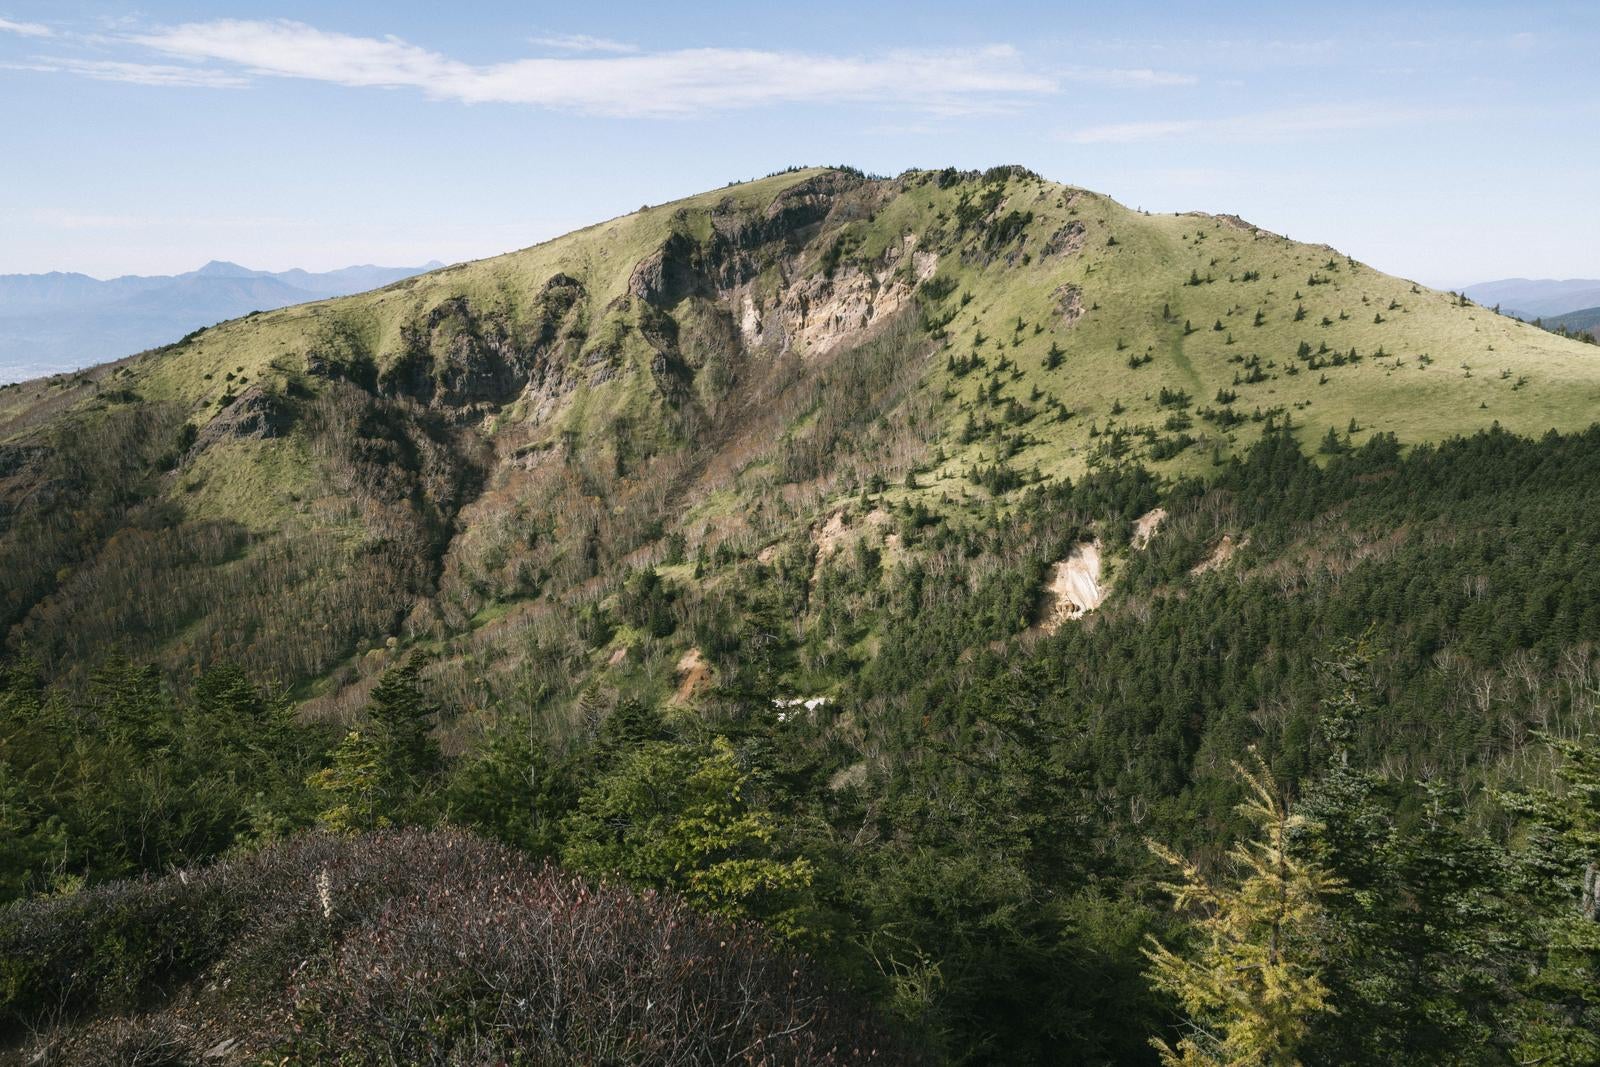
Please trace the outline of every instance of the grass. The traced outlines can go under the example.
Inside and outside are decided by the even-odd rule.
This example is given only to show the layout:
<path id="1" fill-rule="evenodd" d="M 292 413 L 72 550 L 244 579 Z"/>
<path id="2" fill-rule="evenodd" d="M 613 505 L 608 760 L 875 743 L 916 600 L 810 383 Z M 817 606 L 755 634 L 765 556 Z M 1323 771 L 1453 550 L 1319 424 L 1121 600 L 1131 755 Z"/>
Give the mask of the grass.
<path id="1" fill-rule="evenodd" d="M 1010 358 L 1025 375 L 1003 392 L 1025 398 L 1034 385 L 1072 408 L 1072 420 L 1026 428 L 1032 442 L 1013 462 L 1070 477 L 1086 469 L 1091 426 L 1160 424 L 1167 414 L 1154 401 L 1161 388 L 1183 389 L 1202 407 L 1222 388 L 1238 392 L 1237 410 L 1286 408 L 1311 439 L 1355 421 L 1363 432 L 1393 431 L 1405 442 L 1435 440 L 1495 423 L 1525 434 L 1587 426 L 1600 400 L 1600 352 L 1348 260 L 1327 247 L 1302 244 L 1209 215 L 1147 215 L 1095 194 L 1025 177 L 1012 177 L 995 214 L 1030 212 L 1024 238 L 971 263 L 946 253 L 937 273 L 956 284 L 950 303 L 971 296 L 949 325 L 949 351 L 970 352 L 979 336 L 986 359 Z M 405 330 L 446 299 L 463 295 L 475 306 L 519 324 L 547 279 L 559 272 L 577 276 L 586 285 L 591 328 L 598 334 L 637 265 L 676 230 L 703 240 L 711 235 L 711 211 L 726 200 L 760 209 L 781 191 L 821 172 L 809 169 L 733 186 L 617 218 L 517 252 L 443 269 L 369 293 L 255 315 L 203 331 L 183 345 L 136 361 L 116 380 L 146 400 L 172 400 L 189 406 L 201 422 L 251 382 L 279 388 L 304 379 L 305 356 L 341 343 L 366 352 L 381 370 L 403 350 Z M 859 245 L 847 257 L 871 263 L 905 235 L 950 229 L 966 183 L 945 190 L 930 182 L 910 187 L 871 217 L 846 224 Z M 648 349 L 624 327 L 623 372 L 595 390 L 578 389 L 554 427 L 587 438 L 619 416 L 650 417 Z M 1165 466 L 1192 469 L 1196 454 L 1239 451 L 1256 436 L 1249 425 L 1225 434 L 1196 421 L 1202 443 Z M 1287 375 L 1301 341 L 1363 356 L 1356 365 Z M 958 381 L 935 368 L 929 385 L 957 391 L 949 423 L 958 426 L 986 374 L 980 370 Z M 1042 255 L 1048 237 L 1072 221 L 1084 226 L 1082 250 L 1072 254 Z M 957 476 L 983 451 L 982 446 L 949 452 L 951 461 L 926 480 L 935 489 Z M 1055 307 L 1065 285 L 1078 287 L 1086 313 L 1069 326 Z M 1259 355 L 1267 380 L 1235 386 L 1238 360 Z M 8 415 L 38 389 L 27 382 L 4 398 Z M 1059 368 L 1046 370 L 1043 357 L 1053 343 L 1065 354 Z M 1149 352 L 1150 362 L 1130 370 L 1128 357 Z M 294 482 L 279 471 L 272 484 Z"/>
<path id="2" fill-rule="evenodd" d="M 1074 218 L 1086 227 L 1083 251 L 1074 257 L 1038 257 L 1024 267 L 997 262 L 939 268 L 973 299 L 951 325 L 951 350 L 966 353 L 981 336 L 985 357 L 1009 356 L 1025 373 L 1005 394 L 1025 396 L 1034 385 L 1063 399 L 1078 415 L 1070 421 L 1027 430 L 1037 441 L 1012 462 L 1070 476 L 1084 470 L 1091 420 L 1104 427 L 1114 401 L 1126 408 L 1116 425 L 1160 424 L 1167 414 L 1156 401 L 1162 387 L 1189 391 L 1197 408 L 1212 403 L 1218 389 L 1235 390 L 1238 410 L 1285 408 L 1313 442 L 1332 427 L 1344 432 L 1353 418 L 1364 433 L 1393 432 L 1405 443 L 1436 440 L 1496 423 L 1522 434 L 1584 427 L 1593 421 L 1600 395 L 1600 352 L 1351 261 L 1324 246 L 1305 245 L 1204 215 L 1145 215 L 1090 193 L 1069 193 L 1060 186 L 1013 181 L 1006 204 L 1034 212 L 1026 250 Z M 1159 467 L 1194 469 L 1213 444 L 1230 454 L 1259 436 L 1249 425 L 1226 435 L 1196 419 L 1201 445 Z M 1355 365 L 1287 374 L 1301 342 L 1364 357 Z M 1079 286 L 1086 313 L 1068 326 L 1051 307 L 1058 288 Z M 958 381 L 940 371 L 943 380 L 969 405 L 985 375 L 977 371 Z M 1265 365 L 1266 381 L 1235 385 L 1235 375 L 1253 354 Z M 1046 370 L 1043 356 L 1053 342 L 1065 353 L 1058 369 Z M 972 462 L 973 448 L 954 455 L 945 472 Z M 1018 315 L 1027 323 L 1020 347 L 1009 345 Z M 1127 358 L 1149 350 L 1151 362 L 1130 370 Z"/>
<path id="3" fill-rule="evenodd" d="M 887 286 L 907 284 L 886 265 L 913 236 L 919 253 L 938 252 L 934 280 L 948 293 L 929 306 L 946 324 L 943 348 L 933 342 L 917 400 L 931 415 L 931 442 L 911 490 L 895 475 L 879 500 L 957 512 L 990 506 L 991 495 L 967 476 L 996 455 L 993 438 L 958 441 L 968 417 L 1003 422 L 1007 400 L 1035 409 L 1034 419 L 1002 427 L 1021 441 L 1008 466 L 1050 478 L 1082 477 L 1111 429 L 1130 432 L 1128 455 L 1169 474 L 1204 474 L 1216 457 L 1242 453 L 1261 433 L 1265 413 L 1292 417 L 1307 445 L 1355 425 L 1354 443 L 1388 431 L 1406 443 L 1436 441 L 1497 423 L 1522 435 L 1587 427 L 1600 409 L 1600 351 L 1346 259 L 1331 248 L 1297 243 L 1224 217 L 1143 214 L 1100 195 L 1023 175 L 945 183 L 926 173 L 863 192 L 824 227 L 760 261 L 751 291 L 768 300 L 818 280 L 831 264 L 838 280 L 871 271 Z M 546 283 L 559 272 L 581 280 L 585 292 L 565 360 L 563 389 L 519 398 L 458 424 L 457 433 L 505 443 L 500 462 L 516 450 L 571 449 L 595 470 L 609 469 L 623 424 L 639 454 L 668 454 L 682 440 L 675 414 L 657 390 L 636 304 L 624 300 L 635 268 L 676 232 L 705 243 L 715 234 L 713 213 L 727 203 L 760 216 L 783 191 L 824 173 L 817 169 L 782 174 L 641 210 L 520 251 L 411 278 L 373 292 L 255 315 L 202 331 L 177 345 L 79 374 L 0 390 L 0 436 L 16 442 L 109 405 L 174 404 L 200 427 L 248 387 L 301 396 L 324 387 L 306 368 L 309 355 L 390 367 L 427 332 L 431 313 L 460 298 L 514 336 L 538 326 Z M 281 439 L 228 441 L 189 458 L 164 489 L 190 519 L 227 518 L 266 536 L 289 527 L 330 532 L 344 545 L 380 536 L 336 489 L 302 434 Z M 699 480 L 693 493 L 673 498 L 663 522 L 700 542 L 754 527 L 747 520 L 774 488 L 785 449 L 819 431 L 824 402 L 801 407 L 719 466 L 733 474 Z M 673 310 L 685 361 L 696 366 L 711 350 L 723 309 L 737 322 L 741 308 L 688 302 Z M 818 523 L 858 491 L 843 481 L 813 494 L 788 519 L 797 530 Z M 759 393 L 767 352 L 755 352 L 726 400 L 709 394 L 704 373 L 692 384 L 708 410 Z M 505 605 L 475 605 L 466 616 L 481 635 L 524 625 Z M 1358 353 L 1359 361 L 1312 370 L 1297 354 L 1304 343 L 1315 353 Z M 1226 429 L 1197 415 L 1205 407 L 1238 411 L 1244 420 Z M 1180 431 L 1196 440 L 1153 459 L 1145 428 L 1171 447 Z M 800 352 L 799 389 L 806 385 L 828 357 Z M 945 361 L 977 352 L 988 365 L 956 376 Z M 1076 247 L 1047 254 L 1048 244 L 1071 227 L 1081 228 Z M 549 501 L 512 499 L 518 482 L 503 479 L 506 506 L 546 507 Z M 977 400 L 1004 360 L 997 405 Z M 1071 322 L 1062 313 L 1063 294 L 1076 290 L 1083 314 Z M 436 370 L 450 360 L 448 339 L 430 349 Z M 1072 414 L 1061 422 L 1045 404 L 1051 396 Z M 1163 392 L 1188 394 L 1188 405 L 1163 404 Z M 468 513 L 473 522 L 497 522 L 491 508 Z M 1165 428 L 1186 410 L 1189 429 Z"/>

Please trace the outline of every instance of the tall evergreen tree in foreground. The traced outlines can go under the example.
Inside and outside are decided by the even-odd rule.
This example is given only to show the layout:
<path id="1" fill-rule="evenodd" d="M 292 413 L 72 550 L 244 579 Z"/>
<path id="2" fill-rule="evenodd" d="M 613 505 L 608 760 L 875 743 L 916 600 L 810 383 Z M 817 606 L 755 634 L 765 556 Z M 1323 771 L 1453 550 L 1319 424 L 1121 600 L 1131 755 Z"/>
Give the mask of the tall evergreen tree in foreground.
<path id="1" fill-rule="evenodd" d="M 1307 822 L 1284 801 L 1264 760 L 1256 756 L 1254 770 L 1233 763 L 1249 794 L 1237 810 L 1255 826 L 1256 838 L 1241 842 L 1228 854 L 1235 879 L 1226 882 L 1207 877 L 1193 862 L 1153 840 L 1149 848 L 1179 871 L 1179 880 L 1167 885 L 1178 911 L 1196 914 L 1195 945 L 1179 952 L 1154 941 L 1147 951 L 1153 984 L 1177 998 L 1188 1019 L 1188 1032 L 1173 1046 L 1160 1037 L 1151 1040 L 1166 1067 L 1206 1067 L 1247 1064 L 1287 1067 L 1301 1063 L 1298 1054 L 1317 1015 L 1331 1010 L 1315 929 L 1323 917 L 1323 900 L 1338 884 L 1318 863 L 1296 855 L 1290 840 Z"/>
<path id="2" fill-rule="evenodd" d="M 1556 788 L 1505 796 L 1507 806 L 1529 818 L 1518 873 L 1521 891 L 1534 902 L 1537 918 L 1532 924 L 1536 951 L 1526 971 L 1517 1055 L 1521 1061 L 1566 1065 L 1600 1062 L 1600 743 L 1592 736 L 1577 740 L 1545 736 L 1557 761 L 1554 770 Z"/>

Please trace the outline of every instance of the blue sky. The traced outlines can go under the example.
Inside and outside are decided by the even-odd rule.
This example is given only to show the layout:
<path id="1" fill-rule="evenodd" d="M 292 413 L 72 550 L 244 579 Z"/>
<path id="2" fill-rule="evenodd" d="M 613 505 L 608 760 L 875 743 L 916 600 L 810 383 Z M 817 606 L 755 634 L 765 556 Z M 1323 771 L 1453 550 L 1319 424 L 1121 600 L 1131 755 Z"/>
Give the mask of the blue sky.
<path id="1" fill-rule="evenodd" d="M 1412 4 L 1152 3 L 544 3 L 83 3 L 0 0 L 0 273 L 72 269 L 96 275 L 179 272 L 216 257 L 270 269 L 465 259 L 517 248 L 609 216 L 797 163 L 842 162 L 890 175 L 909 167 L 1017 163 L 1146 209 L 1229 211 L 1299 239 L 1329 243 L 1383 269 L 1445 287 L 1505 276 L 1600 277 L 1600 6 L 1589 2 Z"/>

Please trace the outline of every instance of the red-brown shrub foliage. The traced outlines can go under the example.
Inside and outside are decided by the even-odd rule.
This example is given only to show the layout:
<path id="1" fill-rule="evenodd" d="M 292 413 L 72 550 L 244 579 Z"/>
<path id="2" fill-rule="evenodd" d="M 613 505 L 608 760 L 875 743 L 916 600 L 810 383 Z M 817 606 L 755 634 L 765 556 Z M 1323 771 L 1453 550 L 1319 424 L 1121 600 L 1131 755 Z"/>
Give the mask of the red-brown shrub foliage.
<path id="1" fill-rule="evenodd" d="M 771 947 L 758 928 L 706 918 L 672 898 L 587 882 L 461 831 L 379 833 L 350 839 L 316 835 L 194 872 L 100 887 L 67 897 L 29 902 L 0 912 L 0 1020 L 16 1049 L 46 1047 L 55 1063 L 124 1062 L 134 1048 L 144 1062 L 187 1063 L 252 1062 L 273 1054 L 306 1062 L 484 1064 L 910 1063 L 918 1057 L 850 1001 L 829 990 L 808 961 Z"/>

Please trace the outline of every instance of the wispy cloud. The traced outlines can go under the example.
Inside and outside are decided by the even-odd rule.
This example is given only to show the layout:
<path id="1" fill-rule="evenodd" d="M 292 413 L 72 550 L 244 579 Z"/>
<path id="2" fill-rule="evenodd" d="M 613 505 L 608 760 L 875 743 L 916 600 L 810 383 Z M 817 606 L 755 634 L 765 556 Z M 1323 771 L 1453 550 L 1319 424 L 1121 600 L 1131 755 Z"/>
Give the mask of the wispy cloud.
<path id="1" fill-rule="evenodd" d="M 1061 139 L 1078 144 L 1138 143 L 1142 142 L 1195 139 L 1240 142 L 1281 141 L 1306 135 L 1396 126 L 1455 117 L 1453 112 L 1395 107 L 1374 103 L 1281 109 L 1244 115 L 1208 118 L 1143 121 L 1090 126 L 1064 133 Z"/>
<path id="2" fill-rule="evenodd" d="M 896 50 L 864 56 L 835 56 L 752 49 L 698 48 L 656 53 L 526 59 L 483 65 L 465 63 L 392 37 L 364 37 L 323 31 L 300 22 L 222 20 L 187 24 L 132 36 L 131 41 L 173 57 L 252 75 L 301 78 L 354 87 L 415 88 L 435 98 L 471 103 L 500 102 L 615 116 L 667 116 L 789 102 L 876 101 L 943 111 L 970 109 L 1053 92 L 1058 79 L 1026 70 L 1016 50 L 1004 45 L 948 50 Z"/>
<path id="3" fill-rule="evenodd" d="M 528 41 L 543 54 L 496 63 L 468 63 L 393 36 L 364 36 L 326 31 L 299 21 L 222 19 L 140 30 L 125 26 L 88 37 L 55 31 L 49 26 L 0 19 L 0 31 L 52 39 L 66 46 L 92 44 L 95 55 L 39 55 L 3 66 L 148 86 L 240 88 L 266 78 L 296 78 L 356 88 L 411 89 L 435 99 L 467 103 L 507 103 L 588 114 L 627 117 L 670 117 L 788 103 L 869 103 L 945 116 L 1005 110 L 1055 93 L 1068 83 L 1134 90 L 1195 85 L 1193 75 L 1143 67 L 1037 67 L 1009 44 L 939 49 L 890 49 L 851 55 L 808 53 L 775 49 L 704 47 L 650 52 L 628 42 L 585 34 L 543 34 Z"/>
<path id="4" fill-rule="evenodd" d="M 571 52 L 635 53 L 640 49 L 634 45 L 606 38 L 582 34 L 558 34 L 530 37 L 530 43 L 545 48 Z"/>
<path id="5" fill-rule="evenodd" d="M 241 88 L 250 84 L 250 80 L 236 73 L 203 67 L 104 60 L 83 60 L 67 58 L 47 58 L 30 62 L 0 64 L 7 69 L 74 74 L 97 80 L 149 86 L 170 87 Z"/>
<path id="6" fill-rule="evenodd" d="M 26 37 L 45 38 L 54 36 L 54 32 L 50 27 L 37 23 L 16 21 L 0 18 L 0 33 L 8 33 Z"/>

